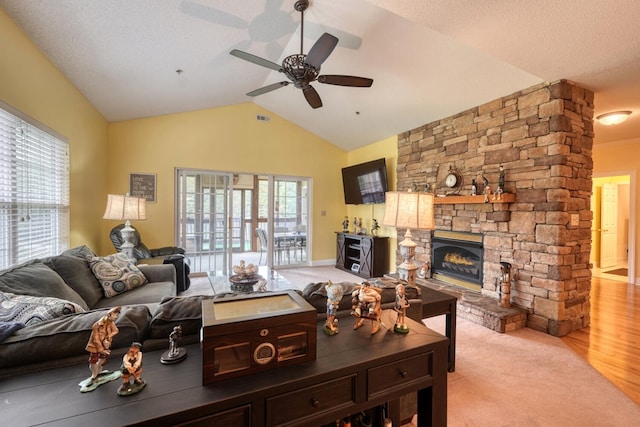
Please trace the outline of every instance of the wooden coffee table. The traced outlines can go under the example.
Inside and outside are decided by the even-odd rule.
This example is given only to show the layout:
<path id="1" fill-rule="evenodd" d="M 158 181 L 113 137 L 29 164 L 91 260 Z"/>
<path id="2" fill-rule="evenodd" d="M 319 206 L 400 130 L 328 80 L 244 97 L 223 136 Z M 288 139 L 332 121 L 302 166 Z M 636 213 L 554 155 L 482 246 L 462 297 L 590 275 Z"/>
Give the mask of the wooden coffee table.
<path id="1" fill-rule="evenodd" d="M 449 338 L 448 359 L 448 372 L 455 372 L 456 327 L 456 321 L 457 299 L 455 296 L 418 284 L 417 285 L 421 291 L 422 307 L 422 318 L 429 318 L 445 314 L 446 318 L 445 327 L 445 335 Z"/>

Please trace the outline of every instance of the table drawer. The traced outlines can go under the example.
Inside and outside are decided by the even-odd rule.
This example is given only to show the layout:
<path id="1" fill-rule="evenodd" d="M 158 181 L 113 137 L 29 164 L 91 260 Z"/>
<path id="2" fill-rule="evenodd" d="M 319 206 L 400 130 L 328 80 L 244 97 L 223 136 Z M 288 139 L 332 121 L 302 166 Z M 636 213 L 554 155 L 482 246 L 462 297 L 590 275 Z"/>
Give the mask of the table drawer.
<path id="1" fill-rule="evenodd" d="M 412 357 L 400 359 L 368 370 L 368 399 L 379 393 L 384 393 L 388 392 L 395 387 L 400 387 L 413 381 L 423 379 L 432 375 L 432 353 L 424 353 Z"/>
<path id="2" fill-rule="evenodd" d="M 274 426 L 290 424 L 305 425 L 304 418 L 312 418 L 327 411 L 332 411 L 355 404 L 356 374 L 321 383 L 270 398 L 266 400 L 267 425 Z"/>
<path id="3" fill-rule="evenodd" d="M 177 427 L 206 427 L 214 425 L 228 426 L 247 427 L 251 426 L 251 409 L 250 405 L 247 405 L 210 415 L 186 422 L 174 425 Z"/>

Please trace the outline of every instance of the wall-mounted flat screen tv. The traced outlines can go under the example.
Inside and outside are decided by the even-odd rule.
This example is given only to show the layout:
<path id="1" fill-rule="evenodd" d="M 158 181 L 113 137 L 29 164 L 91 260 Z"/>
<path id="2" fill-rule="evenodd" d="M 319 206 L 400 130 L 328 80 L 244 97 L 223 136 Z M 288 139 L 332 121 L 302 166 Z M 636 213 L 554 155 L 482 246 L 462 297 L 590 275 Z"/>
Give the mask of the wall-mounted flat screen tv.
<path id="1" fill-rule="evenodd" d="M 386 163 L 385 158 L 375 160 L 343 168 L 342 172 L 345 204 L 380 204 L 385 202 L 385 194 L 388 188 L 387 178 Z"/>

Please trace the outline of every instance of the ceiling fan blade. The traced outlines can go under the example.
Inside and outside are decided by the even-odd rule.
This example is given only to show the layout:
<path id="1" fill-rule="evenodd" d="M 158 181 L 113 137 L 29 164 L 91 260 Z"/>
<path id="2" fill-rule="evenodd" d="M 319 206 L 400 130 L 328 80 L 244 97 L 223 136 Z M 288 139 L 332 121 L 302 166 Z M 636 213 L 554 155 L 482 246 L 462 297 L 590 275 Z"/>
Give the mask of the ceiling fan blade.
<path id="1" fill-rule="evenodd" d="M 305 97 L 310 106 L 315 109 L 322 107 L 322 102 L 316 90 L 311 86 L 308 86 L 302 89 Z"/>
<path id="2" fill-rule="evenodd" d="M 317 79 L 318 82 L 328 84 L 344 86 L 357 87 L 372 87 L 373 79 L 361 77 L 342 75 L 320 75 Z"/>
<path id="3" fill-rule="evenodd" d="M 280 82 L 271 84 L 261 88 L 252 91 L 246 94 L 247 95 L 252 97 L 264 94 L 272 91 L 277 89 L 281 87 L 287 86 L 289 83 L 288 81 L 282 81 Z"/>
<path id="4" fill-rule="evenodd" d="M 311 67 L 319 68 L 324 61 L 325 61 L 335 48 L 338 42 L 338 38 L 328 33 L 324 33 L 316 42 L 311 48 L 306 58 L 306 64 L 313 66 Z"/>
<path id="5" fill-rule="evenodd" d="M 233 49 L 230 53 L 231 55 L 247 61 L 276 71 L 282 72 L 282 66 L 266 59 L 257 56 L 237 49 Z"/>

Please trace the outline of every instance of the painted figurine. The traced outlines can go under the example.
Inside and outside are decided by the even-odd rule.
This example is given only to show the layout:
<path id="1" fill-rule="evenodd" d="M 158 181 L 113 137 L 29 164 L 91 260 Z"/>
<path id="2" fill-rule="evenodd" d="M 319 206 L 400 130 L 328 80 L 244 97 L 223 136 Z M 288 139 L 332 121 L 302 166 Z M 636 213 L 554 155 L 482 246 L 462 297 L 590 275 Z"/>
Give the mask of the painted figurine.
<path id="1" fill-rule="evenodd" d="M 360 232 L 361 223 L 357 217 L 354 217 L 354 222 L 353 220 L 354 226 L 354 234 L 359 234 Z"/>
<path id="2" fill-rule="evenodd" d="M 173 329 L 169 336 L 169 350 L 163 353 L 160 360 L 164 364 L 173 364 L 183 361 L 187 356 L 187 351 L 183 348 L 179 347 L 179 341 L 182 336 L 182 329 L 181 325 L 176 325 Z"/>
<path id="3" fill-rule="evenodd" d="M 503 165 L 499 165 L 499 176 L 498 183 L 496 191 L 494 195 L 494 200 L 501 200 L 502 198 L 502 194 L 504 193 L 505 179 L 505 173 Z"/>
<path id="4" fill-rule="evenodd" d="M 381 296 L 379 288 L 372 287 L 370 283 L 365 281 L 360 285 L 356 287 L 352 294 L 352 315 L 359 318 L 354 326 L 354 331 L 364 325 L 365 319 L 371 319 L 371 335 L 375 334 L 379 330 L 381 323 Z"/>
<path id="5" fill-rule="evenodd" d="M 138 342 L 133 342 L 129 348 L 128 352 L 124 355 L 121 370 L 123 382 L 117 392 L 118 395 L 125 396 L 137 393 L 143 389 L 146 385 L 146 382 L 141 378 L 142 368 L 142 345 Z M 133 377 L 133 382 L 130 381 Z"/>
<path id="6" fill-rule="evenodd" d="M 398 314 L 394 328 L 394 332 L 403 334 L 407 334 L 409 331 L 409 329 L 405 322 L 406 316 L 406 310 L 410 305 L 406 299 L 405 286 L 402 284 L 398 284 L 395 289 L 396 291 L 396 297 L 395 302 L 394 309 Z"/>
<path id="7" fill-rule="evenodd" d="M 323 328 L 324 333 L 331 336 L 336 334 L 340 331 L 337 326 L 337 320 L 335 316 L 338 310 L 340 302 L 344 294 L 344 286 L 341 284 L 337 284 L 330 281 L 325 285 L 327 296 L 326 310 L 327 318 Z"/>
<path id="8" fill-rule="evenodd" d="M 92 329 L 89 340 L 85 348 L 90 353 L 89 360 L 89 368 L 91 372 L 91 377 L 79 384 L 81 387 L 81 392 L 92 391 L 100 385 L 106 382 L 111 381 L 120 377 L 120 372 L 115 372 L 103 371 L 103 367 L 107 359 L 111 352 L 111 347 L 113 338 L 119 331 L 115 323 L 121 312 L 121 307 L 117 306 L 110 309 L 105 316 L 102 317 L 92 325 Z"/>
<path id="9" fill-rule="evenodd" d="M 344 232 L 348 232 L 349 230 L 349 220 L 347 216 L 345 216 L 342 223 L 343 231 Z"/>
<path id="10" fill-rule="evenodd" d="M 489 202 L 489 195 L 493 194 L 492 193 L 492 190 L 488 180 L 485 176 L 483 176 L 484 188 L 483 192 L 484 194 L 484 202 L 487 203 Z"/>
<path id="11" fill-rule="evenodd" d="M 376 219 L 374 218 L 372 221 L 372 223 L 371 232 L 373 236 L 377 236 L 378 232 L 378 231 L 380 228 L 380 227 Z"/>
<path id="12" fill-rule="evenodd" d="M 473 196 L 477 195 L 477 184 L 475 179 L 472 179 L 471 190 L 471 195 Z"/>

